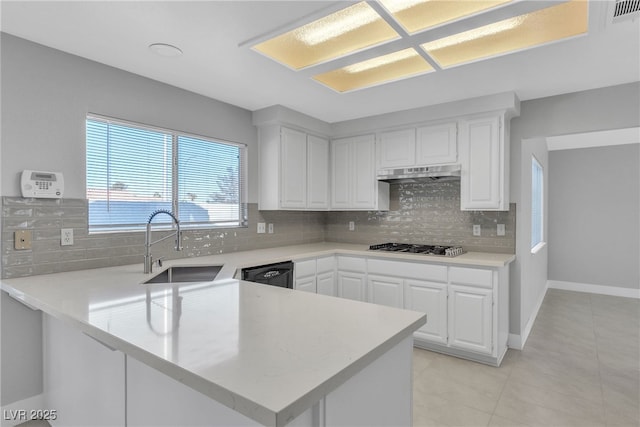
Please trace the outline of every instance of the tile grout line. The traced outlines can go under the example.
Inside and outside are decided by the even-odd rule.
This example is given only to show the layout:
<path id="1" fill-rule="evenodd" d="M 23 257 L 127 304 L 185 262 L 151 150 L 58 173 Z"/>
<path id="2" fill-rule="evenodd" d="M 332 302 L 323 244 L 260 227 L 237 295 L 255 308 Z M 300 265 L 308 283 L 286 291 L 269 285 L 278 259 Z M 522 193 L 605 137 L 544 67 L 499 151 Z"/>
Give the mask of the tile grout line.
<path id="1" fill-rule="evenodd" d="M 607 413 L 605 401 L 604 396 L 604 388 L 603 384 L 600 358 L 598 340 L 597 335 L 595 329 L 595 319 L 594 304 L 593 295 L 589 295 L 589 302 L 591 315 L 592 325 L 592 330 L 595 349 L 598 366 L 598 377 L 602 409 L 601 414 L 603 422 L 607 425 Z"/>

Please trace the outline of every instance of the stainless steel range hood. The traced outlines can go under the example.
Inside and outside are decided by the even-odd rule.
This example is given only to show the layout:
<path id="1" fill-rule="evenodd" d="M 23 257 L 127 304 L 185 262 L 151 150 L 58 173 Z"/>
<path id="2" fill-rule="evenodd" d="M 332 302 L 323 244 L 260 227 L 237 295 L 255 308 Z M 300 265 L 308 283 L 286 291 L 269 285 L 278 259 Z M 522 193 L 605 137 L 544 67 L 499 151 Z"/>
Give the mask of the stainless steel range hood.
<path id="1" fill-rule="evenodd" d="M 455 165 L 447 165 L 423 167 L 395 169 L 384 169 L 378 170 L 377 177 L 379 181 L 394 183 L 403 183 L 422 182 L 428 180 L 437 181 L 460 180 L 461 166 L 457 164 Z"/>

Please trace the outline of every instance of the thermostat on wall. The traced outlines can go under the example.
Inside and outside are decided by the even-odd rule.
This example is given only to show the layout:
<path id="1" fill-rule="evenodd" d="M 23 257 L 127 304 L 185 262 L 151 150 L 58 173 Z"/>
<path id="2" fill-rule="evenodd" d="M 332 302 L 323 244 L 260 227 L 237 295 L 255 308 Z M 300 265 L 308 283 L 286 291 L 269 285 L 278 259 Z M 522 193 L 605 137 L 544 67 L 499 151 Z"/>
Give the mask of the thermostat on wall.
<path id="1" fill-rule="evenodd" d="M 64 180 L 62 172 L 47 172 L 43 171 L 23 170 L 21 178 L 21 186 L 22 196 L 26 198 L 62 198 L 64 190 Z"/>

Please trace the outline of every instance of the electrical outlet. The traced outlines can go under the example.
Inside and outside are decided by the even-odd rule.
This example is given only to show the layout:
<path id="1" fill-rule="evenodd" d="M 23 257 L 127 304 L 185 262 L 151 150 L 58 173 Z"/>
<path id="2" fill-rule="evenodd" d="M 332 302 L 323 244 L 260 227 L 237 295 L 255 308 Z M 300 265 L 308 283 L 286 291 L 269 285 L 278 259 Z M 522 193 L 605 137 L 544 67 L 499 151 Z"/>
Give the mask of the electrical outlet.
<path id="1" fill-rule="evenodd" d="M 273 223 L 269 223 L 268 226 L 268 232 L 269 234 L 273 234 L 274 232 L 274 225 Z"/>
<path id="2" fill-rule="evenodd" d="M 32 230 L 18 230 L 14 232 L 14 248 L 17 250 L 24 250 L 31 249 L 32 239 Z"/>
<path id="3" fill-rule="evenodd" d="M 481 236 L 481 225 L 476 224 L 474 225 L 473 226 L 473 236 Z"/>
<path id="4" fill-rule="evenodd" d="M 355 229 L 355 225 L 354 221 L 349 221 L 348 228 L 349 226 L 349 231 L 354 231 Z"/>
<path id="5" fill-rule="evenodd" d="M 497 236 L 505 236 L 505 224 L 497 224 Z"/>
<path id="6" fill-rule="evenodd" d="M 61 246 L 66 246 L 73 245 L 74 243 L 74 238 L 73 231 L 72 227 L 67 229 L 61 229 Z"/>
<path id="7" fill-rule="evenodd" d="M 265 228 L 266 224 L 263 222 L 259 222 L 261 223 L 257 223 L 257 233 L 261 234 L 265 233 Z"/>

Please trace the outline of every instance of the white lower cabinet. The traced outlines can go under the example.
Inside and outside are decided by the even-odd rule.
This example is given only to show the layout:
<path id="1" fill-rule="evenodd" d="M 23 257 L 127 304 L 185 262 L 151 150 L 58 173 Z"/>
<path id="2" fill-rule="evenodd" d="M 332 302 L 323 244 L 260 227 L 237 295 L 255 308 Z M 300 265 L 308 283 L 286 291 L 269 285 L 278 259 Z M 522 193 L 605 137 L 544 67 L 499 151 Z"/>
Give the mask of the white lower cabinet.
<path id="1" fill-rule="evenodd" d="M 309 276 L 311 277 L 296 278 L 295 283 L 295 289 L 308 292 L 315 293 L 317 292 L 316 287 L 316 276 Z"/>
<path id="2" fill-rule="evenodd" d="M 321 257 L 323 258 L 305 260 L 299 261 L 295 261 L 294 268 L 294 289 L 314 293 L 332 296 L 337 295 L 335 275 L 335 256 Z"/>
<path id="3" fill-rule="evenodd" d="M 337 295 L 338 297 L 361 301 L 367 301 L 367 262 L 364 257 L 340 256 L 336 256 L 337 276 Z"/>
<path id="4" fill-rule="evenodd" d="M 294 264 L 294 289 L 314 293 L 316 293 L 316 259 L 309 259 L 311 260 L 296 261 Z"/>
<path id="5" fill-rule="evenodd" d="M 507 350 L 508 328 L 508 267 L 494 268 L 479 268 L 447 265 L 425 262 L 414 262 L 369 258 L 367 264 L 369 302 L 404 308 L 425 313 L 427 318 L 426 324 L 414 333 L 414 342 L 416 346 L 425 348 L 498 366 Z"/>
<path id="6" fill-rule="evenodd" d="M 308 260 L 296 261 L 295 289 L 416 311 L 426 313 L 426 324 L 414 333 L 414 342 L 416 346 L 489 364 L 499 366 L 507 350 L 508 330 L 508 266 L 486 268 L 447 265 L 434 262 L 408 261 L 341 255 Z"/>
<path id="7" fill-rule="evenodd" d="M 493 350 L 493 312 L 492 308 L 493 290 L 475 287 L 456 285 L 451 284 L 449 288 L 449 346 L 491 355 Z"/>
<path id="8" fill-rule="evenodd" d="M 337 275 L 338 279 L 337 288 L 337 296 L 344 298 L 360 301 L 366 301 L 367 294 L 366 291 L 366 273 L 361 273 L 345 271 L 338 271 Z"/>
<path id="9" fill-rule="evenodd" d="M 368 292 L 369 296 L 368 301 L 373 303 L 400 308 L 403 308 L 404 304 L 403 299 L 403 279 L 395 277 L 368 275 Z"/>
<path id="10" fill-rule="evenodd" d="M 336 285 L 335 274 L 334 270 L 322 273 L 318 273 L 316 277 L 316 286 L 318 294 L 333 296 L 337 295 Z"/>
<path id="11" fill-rule="evenodd" d="M 427 317 L 426 324 L 413 334 L 416 338 L 446 345 L 448 340 L 447 303 L 447 297 L 448 287 L 446 283 L 441 283 L 419 280 L 409 279 L 405 281 L 405 289 L 404 308 L 425 313 Z"/>

